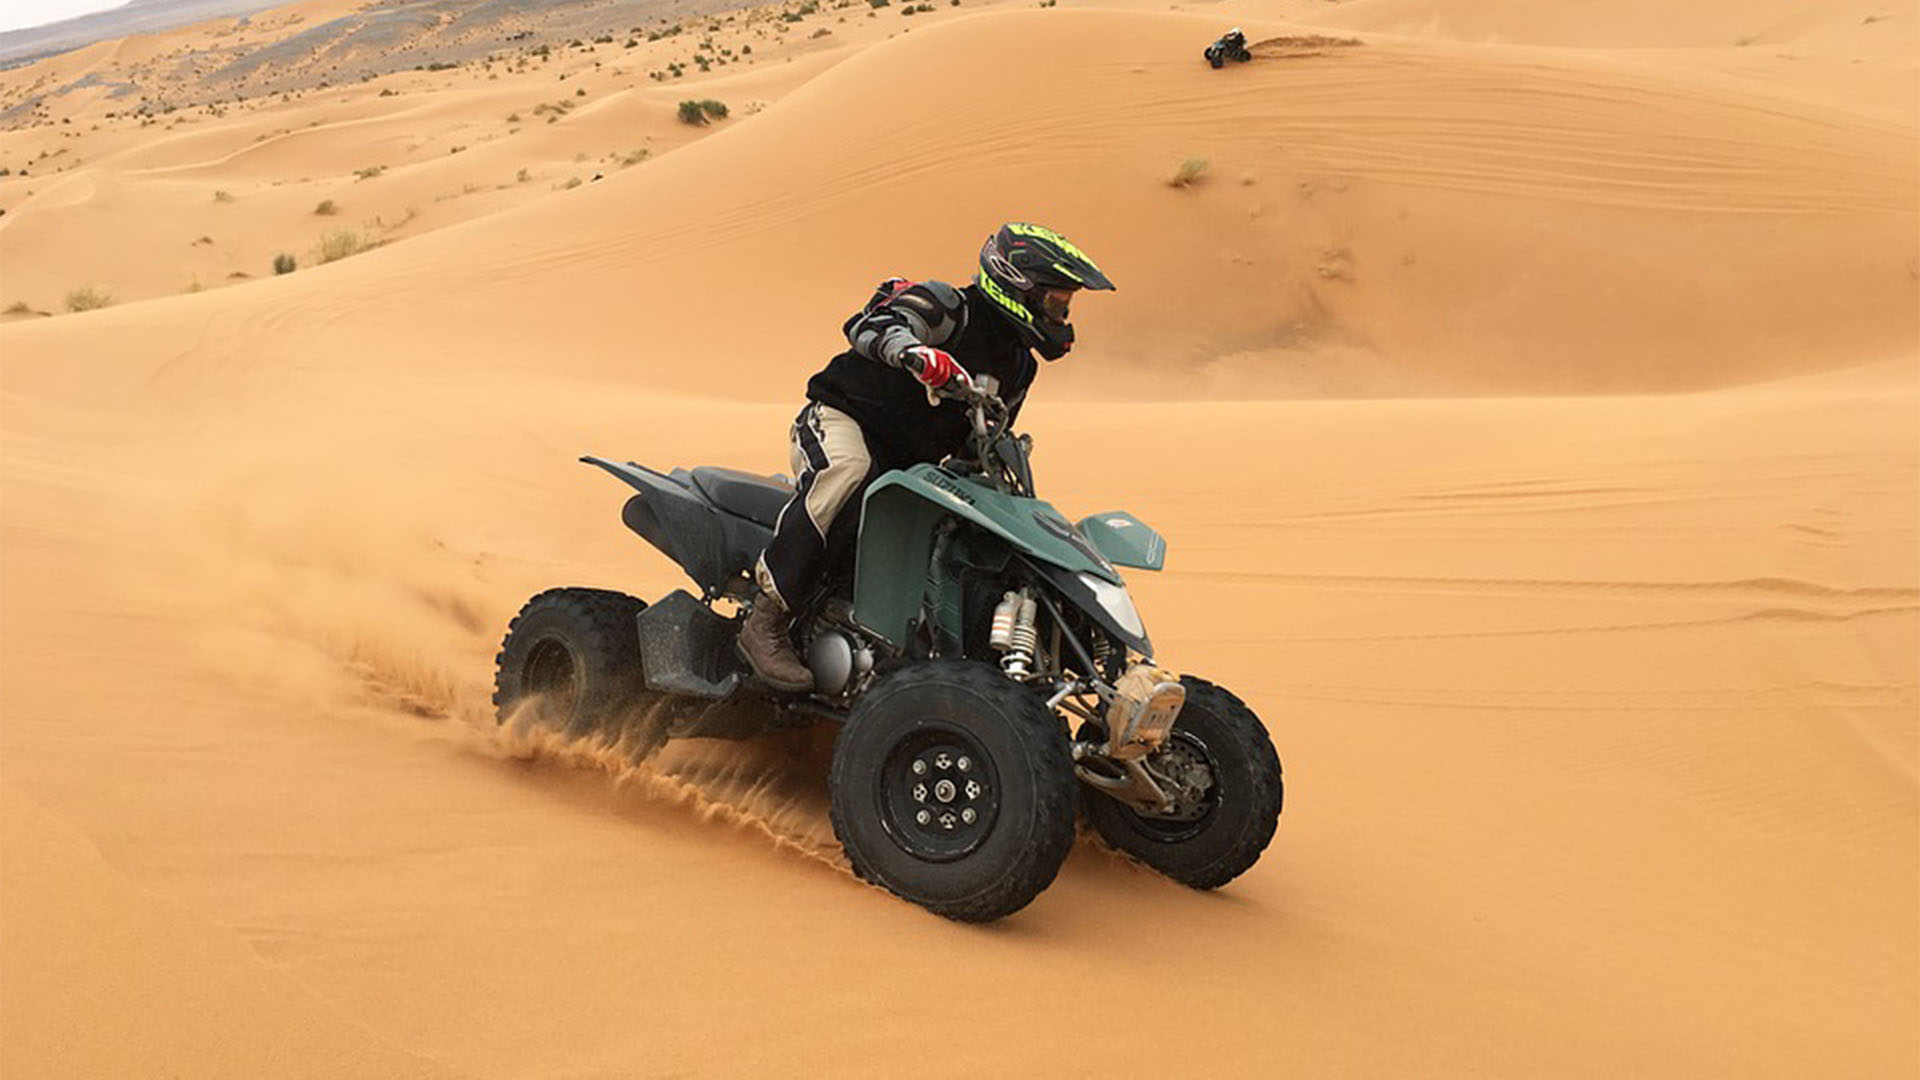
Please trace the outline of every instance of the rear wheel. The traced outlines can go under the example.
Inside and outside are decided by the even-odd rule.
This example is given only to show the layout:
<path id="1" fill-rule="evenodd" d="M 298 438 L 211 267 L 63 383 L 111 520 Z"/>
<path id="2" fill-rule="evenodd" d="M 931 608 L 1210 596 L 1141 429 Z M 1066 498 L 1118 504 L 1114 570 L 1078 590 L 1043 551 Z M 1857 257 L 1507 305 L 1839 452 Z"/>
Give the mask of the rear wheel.
<path id="1" fill-rule="evenodd" d="M 832 822 L 857 875 L 938 914 L 961 921 L 989 922 L 1021 909 L 1052 882 L 1073 843 L 1075 792 L 1070 746 L 1063 727 L 1034 693 L 982 663 L 929 660 L 900 669 L 862 697 L 836 740 L 830 779 Z"/>
<path id="2" fill-rule="evenodd" d="M 1188 695 L 1173 729 L 1161 747 L 1149 756 L 1144 764 L 1175 797 L 1175 808 L 1166 814 L 1147 814 L 1091 789 L 1084 800 L 1088 818 L 1103 840 L 1150 867 L 1196 889 L 1221 887 L 1254 865 L 1275 833 L 1284 800 L 1280 762 L 1266 730 L 1252 710 L 1229 691 L 1188 675 L 1182 679 Z"/>
<path id="3" fill-rule="evenodd" d="M 533 596 L 512 621 L 496 659 L 495 706 L 500 723 L 517 718 L 573 736 L 582 735 L 623 716 L 639 698 L 642 687 L 636 616 L 646 607 L 643 601 L 614 591 L 581 588 L 559 588 Z"/>

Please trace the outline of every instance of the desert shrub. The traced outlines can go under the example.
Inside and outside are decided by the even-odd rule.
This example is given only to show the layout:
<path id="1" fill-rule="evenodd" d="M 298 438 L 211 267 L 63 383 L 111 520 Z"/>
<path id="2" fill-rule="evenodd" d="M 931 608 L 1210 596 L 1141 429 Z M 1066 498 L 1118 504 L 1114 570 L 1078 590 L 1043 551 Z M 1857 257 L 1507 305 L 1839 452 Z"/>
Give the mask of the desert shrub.
<path id="1" fill-rule="evenodd" d="M 729 114 L 729 109 L 724 103 L 713 99 L 704 99 L 694 100 L 690 99 L 680 102 L 678 109 L 679 119 L 683 122 L 697 125 L 706 123 L 714 119 L 725 119 Z"/>
<path id="2" fill-rule="evenodd" d="M 1207 170 L 1209 163 L 1205 157 L 1191 156 L 1182 161 L 1167 181 L 1169 186 L 1178 187 L 1188 187 L 1195 183 Z"/>
<path id="3" fill-rule="evenodd" d="M 275 256 L 272 263 L 273 272 L 277 275 L 282 275 L 293 272 L 297 267 L 297 261 L 294 255 L 290 253 L 280 253 Z"/>
<path id="4" fill-rule="evenodd" d="M 323 235 L 319 250 L 321 263 L 330 263 L 368 250 L 373 246 L 369 239 L 359 232 L 352 230 L 340 230 Z"/>
<path id="5" fill-rule="evenodd" d="M 225 190 L 216 190 L 213 194 L 213 201 L 220 203 L 230 203 L 234 201 L 234 196 L 229 192 Z"/>
<path id="6" fill-rule="evenodd" d="M 527 168 L 521 167 L 516 174 L 516 181 L 520 183 L 528 182 L 531 178 L 530 172 Z"/>
<path id="7" fill-rule="evenodd" d="M 386 170 L 386 166 L 382 165 L 375 165 L 366 167 L 356 170 L 355 175 L 357 179 L 362 180 L 371 179 L 380 175 Z"/>
<path id="8" fill-rule="evenodd" d="M 116 302 L 111 294 L 90 286 L 83 286 L 68 293 L 65 299 L 65 304 L 68 311 L 77 313 L 107 307 Z"/>
<path id="9" fill-rule="evenodd" d="M 869 0 L 870 6 L 876 9 L 890 6 L 890 0 Z"/>
<path id="10" fill-rule="evenodd" d="M 320 216 L 331 216 L 337 214 L 339 209 L 336 203 L 330 199 L 326 199 L 321 201 L 314 209 L 313 213 Z"/>
<path id="11" fill-rule="evenodd" d="M 13 315 L 31 314 L 33 309 L 24 301 L 16 301 L 4 310 L 4 314 Z"/>

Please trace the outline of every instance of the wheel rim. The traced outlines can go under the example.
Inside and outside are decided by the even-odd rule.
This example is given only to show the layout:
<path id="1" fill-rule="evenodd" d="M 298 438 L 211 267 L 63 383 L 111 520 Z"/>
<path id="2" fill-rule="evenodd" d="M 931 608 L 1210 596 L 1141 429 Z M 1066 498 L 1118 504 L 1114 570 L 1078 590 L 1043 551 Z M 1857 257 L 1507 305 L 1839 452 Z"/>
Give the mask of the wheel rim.
<path id="1" fill-rule="evenodd" d="M 1145 766 L 1163 783 L 1172 780 L 1174 786 L 1188 797 L 1178 799 L 1172 812 L 1150 815 L 1132 812 L 1133 820 L 1145 835 L 1164 842 L 1179 842 L 1189 839 L 1204 830 L 1221 801 L 1222 787 L 1218 761 L 1204 741 L 1192 733 L 1176 727 L 1162 747 L 1149 756 Z"/>
<path id="2" fill-rule="evenodd" d="M 991 760 L 974 740 L 963 733 L 945 728 L 929 728 L 912 733 L 894 746 L 882 766 L 879 796 L 881 820 L 889 836 L 903 850 L 926 861 L 947 862 L 963 857 L 979 846 L 991 832 L 999 811 L 1000 785 Z"/>
<path id="3" fill-rule="evenodd" d="M 578 693 L 579 677 L 578 665 L 571 649 L 557 639 L 547 638 L 537 641 L 529 651 L 524 667 L 524 688 L 529 696 L 536 699 L 540 710 L 547 715 L 564 718 L 572 714 Z"/>

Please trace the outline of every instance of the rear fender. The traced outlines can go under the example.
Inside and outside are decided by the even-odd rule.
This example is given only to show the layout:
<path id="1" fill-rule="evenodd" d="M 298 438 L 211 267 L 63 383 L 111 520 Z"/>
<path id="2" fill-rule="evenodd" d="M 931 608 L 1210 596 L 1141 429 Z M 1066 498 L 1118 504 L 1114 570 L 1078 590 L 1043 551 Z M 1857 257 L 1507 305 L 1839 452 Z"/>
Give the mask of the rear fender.
<path id="1" fill-rule="evenodd" d="M 728 583 L 742 574 L 771 538 L 771 530 L 730 514 L 720 514 L 692 485 L 691 476 L 681 469 L 665 475 L 632 463 L 620 463 L 586 455 L 582 459 L 621 479 L 638 492 L 623 506 L 622 519 L 627 526 L 680 566 L 709 597 L 718 595 Z"/>

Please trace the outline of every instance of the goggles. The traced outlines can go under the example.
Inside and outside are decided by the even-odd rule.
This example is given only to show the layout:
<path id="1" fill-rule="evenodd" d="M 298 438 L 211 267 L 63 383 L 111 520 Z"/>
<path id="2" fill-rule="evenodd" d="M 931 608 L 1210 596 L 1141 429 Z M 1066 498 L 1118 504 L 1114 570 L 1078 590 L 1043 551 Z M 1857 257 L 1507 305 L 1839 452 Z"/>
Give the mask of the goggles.
<path id="1" fill-rule="evenodd" d="M 1029 301 L 1032 308 L 1049 322 L 1063 324 L 1067 322 L 1072 298 L 1078 289 L 1041 286 L 1034 289 L 1029 295 Z"/>

